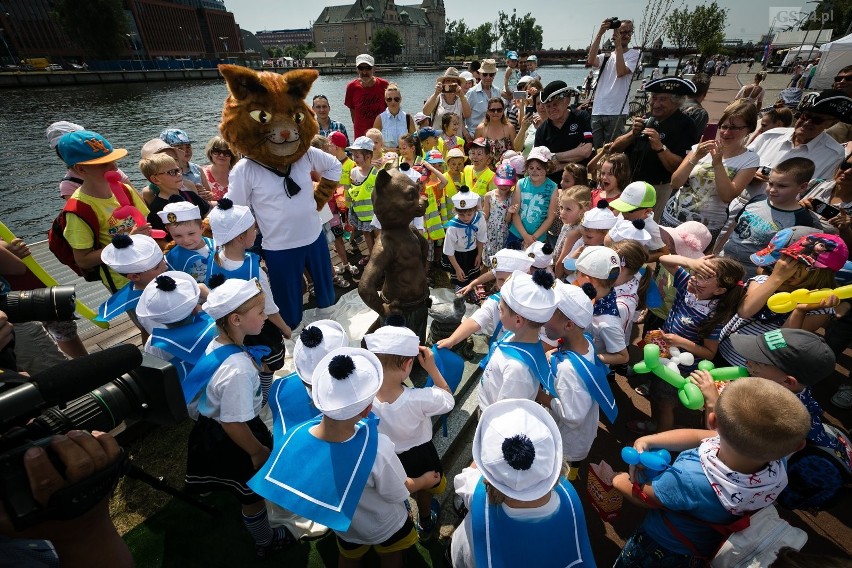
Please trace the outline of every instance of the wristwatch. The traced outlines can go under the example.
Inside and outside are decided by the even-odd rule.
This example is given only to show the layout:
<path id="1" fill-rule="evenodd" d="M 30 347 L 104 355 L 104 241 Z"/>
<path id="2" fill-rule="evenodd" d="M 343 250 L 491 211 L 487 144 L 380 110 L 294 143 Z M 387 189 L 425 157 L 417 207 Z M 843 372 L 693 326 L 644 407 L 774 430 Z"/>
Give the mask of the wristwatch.
<path id="1" fill-rule="evenodd" d="M 667 147 L 664 145 L 658 150 L 653 151 L 658 154 L 663 152 L 667 150 Z"/>

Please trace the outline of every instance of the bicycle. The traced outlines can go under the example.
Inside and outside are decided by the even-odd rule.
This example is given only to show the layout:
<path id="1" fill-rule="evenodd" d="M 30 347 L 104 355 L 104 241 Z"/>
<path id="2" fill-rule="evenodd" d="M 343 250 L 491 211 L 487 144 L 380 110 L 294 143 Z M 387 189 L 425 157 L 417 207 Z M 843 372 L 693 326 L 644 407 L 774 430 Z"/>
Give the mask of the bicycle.
<path id="1" fill-rule="evenodd" d="M 635 118 L 644 116 L 648 110 L 649 96 L 647 92 L 643 90 L 638 90 L 635 94 L 634 99 L 628 103 L 628 114 L 630 118 Z"/>

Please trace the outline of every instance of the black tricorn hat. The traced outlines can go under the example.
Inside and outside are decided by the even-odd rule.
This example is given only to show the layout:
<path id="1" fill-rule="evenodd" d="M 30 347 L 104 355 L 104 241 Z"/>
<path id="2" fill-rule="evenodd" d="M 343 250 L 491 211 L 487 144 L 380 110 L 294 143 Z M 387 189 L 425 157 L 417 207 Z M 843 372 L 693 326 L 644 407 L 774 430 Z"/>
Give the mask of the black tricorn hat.
<path id="1" fill-rule="evenodd" d="M 695 84 L 688 80 L 676 77 L 662 78 L 651 81 L 645 84 L 644 91 L 652 93 L 669 93 L 677 96 L 694 95 L 697 91 Z"/>
<path id="2" fill-rule="evenodd" d="M 814 112 L 834 117 L 845 123 L 852 123 L 852 99 L 843 92 L 838 90 L 830 89 L 821 91 L 818 95 L 811 97 L 804 97 L 797 110 L 804 111 Z"/>

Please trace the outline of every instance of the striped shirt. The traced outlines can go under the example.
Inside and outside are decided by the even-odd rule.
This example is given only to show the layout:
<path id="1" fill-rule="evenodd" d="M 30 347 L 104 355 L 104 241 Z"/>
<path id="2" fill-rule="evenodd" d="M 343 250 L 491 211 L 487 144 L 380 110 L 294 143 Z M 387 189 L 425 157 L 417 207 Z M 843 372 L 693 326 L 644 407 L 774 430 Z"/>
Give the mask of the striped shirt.
<path id="1" fill-rule="evenodd" d="M 688 283 L 692 277 L 685 269 L 679 267 L 675 273 L 673 285 L 676 291 L 675 299 L 670 312 L 663 326 L 663 332 L 672 333 L 699 344 L 705 339 L 718 340 L 721 331 L 718 327 L 705 337 L 699 337 L 697 330 L 699 326 L 713 315 L 718 300 L 714 299 L 702 300 L 697 299 L 695 295 L 687 290 Z"/>

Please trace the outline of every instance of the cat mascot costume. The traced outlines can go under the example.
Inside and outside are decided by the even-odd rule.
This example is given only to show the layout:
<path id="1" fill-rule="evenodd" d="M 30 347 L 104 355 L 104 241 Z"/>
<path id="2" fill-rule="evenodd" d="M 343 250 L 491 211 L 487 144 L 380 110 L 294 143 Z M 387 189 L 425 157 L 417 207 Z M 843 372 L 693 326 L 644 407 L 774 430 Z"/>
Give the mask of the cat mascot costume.
<path id="1" fill-rule="evenodd" d="M 330 255 L 318 212 L 330 199 L 338 185 L 342 168 L 336 158 L 310 145 L 319 127 L 305 99 L 319 72 L 313 70 L 295 70 L 282 75 L 269 72 L 259 72 L 240 66 L 222 64 L 219 69 L 227 84 L 229 95 L 224 104 L 220 133 L 233 149 L 243 156 L 230 172 L 227 196 L 236 204 L 249 206 L 257 221 L 262 237 L 262 248 L 275 301 L 285 322 L 294 329 L 302 320 L 303 274 L 306 268 L 313 280 L 318 308 L 334 305 L 335 300 Z M 319 177 L 319 183 L 312 182 L 312 172 Z"/>

